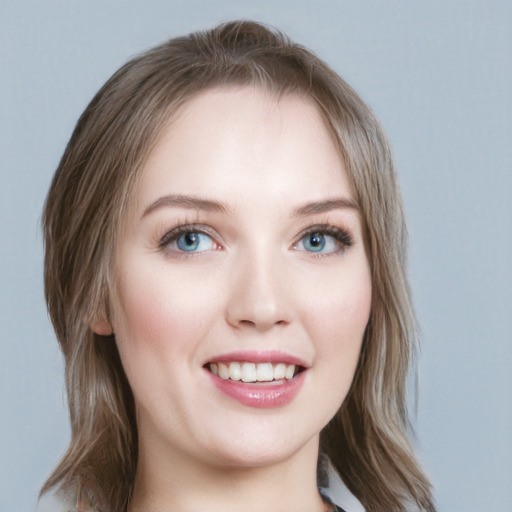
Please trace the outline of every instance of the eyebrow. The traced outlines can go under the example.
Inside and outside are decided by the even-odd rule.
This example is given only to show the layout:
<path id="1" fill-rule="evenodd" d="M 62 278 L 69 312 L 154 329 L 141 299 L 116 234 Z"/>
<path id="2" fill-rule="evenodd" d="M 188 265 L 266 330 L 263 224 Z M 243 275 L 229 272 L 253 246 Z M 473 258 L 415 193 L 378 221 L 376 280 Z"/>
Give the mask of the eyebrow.
<path id="1" fill-rule="evenodd" d="M 339 209 L 353 209 L 359 212 L 359 206 L 355 200 L 347 198 L 335 198 L 326 200 L 308 203 L 296 209 L 295 216 L 299 217 L 323 213 Z"/>
<path id="2" fill-rule="evenodd" d="M 145 210 L 142 216 L 143 218 L 156 210 L 165 207 L 178 207 L 188 209 L 200 210 L 227 214 L 230 210 L 225 203 L 195 196 L 176 194 L 172 194 L 161 197 L 149 205 Z M 299 217 L 323 213 L 338 209 L 354 209 L 359 212 L 359 207 L 356 201 L 346 198 L 335 198 L 322 201 L 317 201 L 305 204 L 295 210 L 294 216 Z"/>
<path id="3" fill-rule="evenodd" d="M 229 209 L 224 203 L 200 197 L 187 195 L 168 195 L 161 197 L 147 207 L 142 216 L 143 217 L 160 208 L 165 207 L 178 207 L 187 209 L 202 210 L 212 212 L 227 213 Z"/>

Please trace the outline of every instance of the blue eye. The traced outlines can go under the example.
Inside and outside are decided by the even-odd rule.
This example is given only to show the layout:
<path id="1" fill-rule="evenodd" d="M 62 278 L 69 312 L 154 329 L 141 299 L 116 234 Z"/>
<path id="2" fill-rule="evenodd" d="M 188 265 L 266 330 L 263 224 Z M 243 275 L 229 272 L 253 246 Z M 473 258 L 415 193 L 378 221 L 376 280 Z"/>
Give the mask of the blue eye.
<path id="1" fill-rule="evenodd" d="M 306 235 L 299 243 L 299 249 L 302 249 L 306 251 L 318 253 L 328 253 L 335 252 L 339 248 L 337 243 L 335 239 L 331 236 L 325 234 L 321 232 L 314 232 Z"/>
<path id="2" fill-rule="evenodd" d="M 306 237 L 302 240 L 304 248 L 309 251 L 314 252 L 322 252 L 326 245 L 326 239 L 324 234 L 320 233 L 312 233 Z"/>
<path id="3" fill-rule="evenodd" d="M 215 244 L 211 237 L 204 233 L 193 231 L 189 231 L 176 238 L 175 242 L 176 246 L 180 251 L 192 253 L 193 252 L 202 252 L 212 250 L 215 248 Z"/>
<path id="4" fill-rule="evenodd" d="M 168 253 L 176 255 L 197 254 L 216 250 L 220 248 L 214 237 L 206 232 L 207 228 L 191 225 L 181 225 L 167 232 L 160 240 L 159 247 Z"/>
<path id="5" fill-rule="evenodd" d="M 294 247 L 297 250 L 305 251 L 318 254 L 323 254 L 325 255 L 342 251 L 351 245 L 351 237 L 344 231 L 333 227 L 329 227 L 323 230 L 314 230 L 305 234 Z"/>

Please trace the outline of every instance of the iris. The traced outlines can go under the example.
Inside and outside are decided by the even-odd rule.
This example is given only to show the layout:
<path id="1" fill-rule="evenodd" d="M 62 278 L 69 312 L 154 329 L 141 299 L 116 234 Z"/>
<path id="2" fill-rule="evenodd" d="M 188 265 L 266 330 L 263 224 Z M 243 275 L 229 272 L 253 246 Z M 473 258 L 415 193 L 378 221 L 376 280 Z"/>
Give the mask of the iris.
<path id="1" fill-rule="evenodd" d="M 325 234 L 318 232 L 315 233 L 312 233 L 305 237 L 303 243 L 305 249 L 309 251 L 316 252 L 321 252 L 325 248 L 326 244 Z"/>
<path id="2" fill-rule="evenodd" d="M 182 235 L 176 240 L 176 244 L 179 250 L 186 252 L 196 252 L 205 251 L 211 249 L 212 242 L 211 237 L 203 233 L 190 231 Z"/>

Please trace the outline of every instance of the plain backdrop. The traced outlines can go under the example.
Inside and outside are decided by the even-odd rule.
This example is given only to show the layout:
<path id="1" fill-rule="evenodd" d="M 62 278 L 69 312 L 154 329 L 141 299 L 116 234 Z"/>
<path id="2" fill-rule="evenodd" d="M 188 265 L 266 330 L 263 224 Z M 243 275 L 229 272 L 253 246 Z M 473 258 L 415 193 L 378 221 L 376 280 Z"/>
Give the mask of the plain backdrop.
<path id="1" fill-rule="evenodd" d="M 435 1 L 393 0 L 385 1 L 231 0 L 100 0 L 0 0 L 0 512 L 21 512 L 34 510 L 38 490 L 69 442 L 69 432 L 63 384 L 63 363 L 45 309 L 42 287 L 42 245 L 40 213 L 49 183 L 77 118 L 98 88 L 127 58 L 166 39 L 234 18 L 249 18 L 273 24 L 320 55 L 359 92 L 379 116 L 392 142 L 408 216 L 410 233 L 410 274 L 422 335 L 422 352 L 419 361 L 419 398 L 416 423 L 418 454 L 433 482 L 440 512 L 512 511 L 512 256 L 512 157 L 512 1 Z"/>

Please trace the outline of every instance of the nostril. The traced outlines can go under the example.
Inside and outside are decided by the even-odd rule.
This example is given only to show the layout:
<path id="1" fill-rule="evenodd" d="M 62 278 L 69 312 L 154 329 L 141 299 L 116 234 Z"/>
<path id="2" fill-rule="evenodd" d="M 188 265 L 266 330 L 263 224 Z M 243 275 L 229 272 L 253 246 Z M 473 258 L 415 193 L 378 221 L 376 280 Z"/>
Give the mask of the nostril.
<path id="1" fill-rule="evenodd" d="M 241 325 L 249 326 L 250 327 L 254 327 L 256 325 L 254 321 L 243 319 L 245 320 L 240 320 L 239 323 Z"/>
<path id="2" fill-rule="evenodd" d="M 258 331 L 265 331 L 270 329 L 275 326 L 283 326 L 288 324 L 287 320 L 279 320 L 275 321 L 272 319 L 266 319 L 260 318 L 259 320 L 241 319 L 234 323 L 230 322 L 237 327 L 242 328 L 249 328 L 254 329 Z"/>

